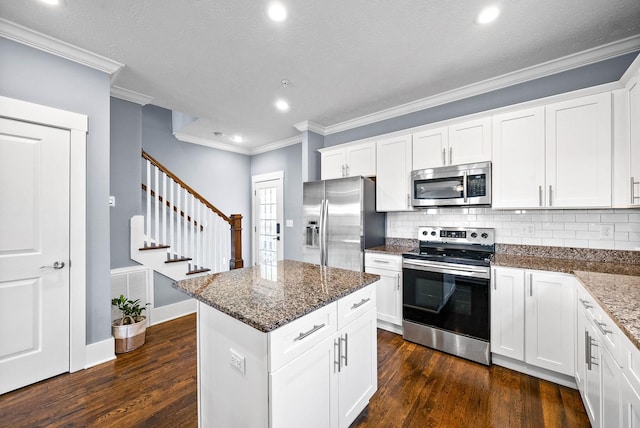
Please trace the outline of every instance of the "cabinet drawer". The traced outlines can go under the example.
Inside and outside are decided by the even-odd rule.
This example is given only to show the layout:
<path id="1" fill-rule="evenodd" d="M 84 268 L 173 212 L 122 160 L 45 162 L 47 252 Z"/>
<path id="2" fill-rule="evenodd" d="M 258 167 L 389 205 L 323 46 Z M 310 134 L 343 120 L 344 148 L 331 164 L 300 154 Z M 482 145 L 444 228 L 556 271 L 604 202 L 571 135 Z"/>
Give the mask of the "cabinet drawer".
<path id="1" fill-rule="evenodd" d="M 288 362 L 307 351 L 337 331 L 337 303 L 333 302 L 273 331 L 269 333 L 269 371 L 274 372 Z"/>
<path id="2" fill-rule="evenodd" d="M 600 334 L 604 347 L 608 349 L 617 364 L 622 365 L 621 344 L 620 346 L 622 332 L 619 328 L 603 309 L 596 305 L 596 316 L 594 319 L 594 323 Z"/>
<path id="3" fill-rule="evenodd" d="M 400 271 L 402 270 L 402 257 L 398 255 L 393 255 L 377 253 L 365 253 L 365 267 L 370 267 L 389 270 Z"/>
<path id="4" fill-rule="evenodd" d="M 355 319 L 364 314 L 370 309 L 376 306 L 376 282 L 368 286 L 342 298 L 337 302 L 338 308 L 338 329 L 342 328 L 354 319 Z"/>

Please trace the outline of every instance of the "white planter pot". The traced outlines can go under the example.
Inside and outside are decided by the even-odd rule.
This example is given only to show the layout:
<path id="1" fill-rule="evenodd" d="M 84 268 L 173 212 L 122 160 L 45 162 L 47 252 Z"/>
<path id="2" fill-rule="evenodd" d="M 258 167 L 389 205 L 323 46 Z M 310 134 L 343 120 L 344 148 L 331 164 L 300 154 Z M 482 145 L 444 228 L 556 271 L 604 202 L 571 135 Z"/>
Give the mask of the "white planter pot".
<path id="1" fill-rule="evenodd" d="M 132 351 L 138 348 L 144 344 L 147 324 L 146 317 L 143 316 L 138 318 L 137 322 L 133 324 L 119 325 L 122 320 L 117 320 L 112 323 L 112 333 L 115 339 L 115 353 L 124 353 Z"/>

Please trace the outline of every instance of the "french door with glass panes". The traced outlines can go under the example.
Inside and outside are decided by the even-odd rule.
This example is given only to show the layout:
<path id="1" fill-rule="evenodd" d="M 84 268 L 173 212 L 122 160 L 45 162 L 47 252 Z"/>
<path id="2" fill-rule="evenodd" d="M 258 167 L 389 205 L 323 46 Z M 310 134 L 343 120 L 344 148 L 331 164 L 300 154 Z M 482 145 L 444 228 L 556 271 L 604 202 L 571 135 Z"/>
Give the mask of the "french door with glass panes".
<path id="1" fill-rule="evenodd" d="M 253 229 L 254 233 L 253 242 L 253 265 L 275 265 L 277 261 L 283 259 L 283 245 L 284 239 L 283 226 L 283 172 L 253 176 Z"/>

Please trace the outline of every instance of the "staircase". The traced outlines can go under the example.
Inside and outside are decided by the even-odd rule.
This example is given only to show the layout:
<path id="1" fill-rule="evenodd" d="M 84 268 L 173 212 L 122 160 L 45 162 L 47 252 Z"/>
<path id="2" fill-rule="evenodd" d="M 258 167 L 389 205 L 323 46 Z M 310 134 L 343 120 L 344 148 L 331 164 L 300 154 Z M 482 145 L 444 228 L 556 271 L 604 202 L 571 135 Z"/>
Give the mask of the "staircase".
<path id="1" fill-rule="evenodd" d="M 237 214 L 226 216 L 204 198 L 151 156 L 143 151 L 142 156 L 146 173 L 146 179 L 142 186 L 142 196 L 145 207 L 145 215 L 133 216 L 130 221 L 131 241 L 130 255 L 132 259 L 176 281 L 196 276 L 201 276 L 243 267 L 241 240 L 241 215 Z"/>

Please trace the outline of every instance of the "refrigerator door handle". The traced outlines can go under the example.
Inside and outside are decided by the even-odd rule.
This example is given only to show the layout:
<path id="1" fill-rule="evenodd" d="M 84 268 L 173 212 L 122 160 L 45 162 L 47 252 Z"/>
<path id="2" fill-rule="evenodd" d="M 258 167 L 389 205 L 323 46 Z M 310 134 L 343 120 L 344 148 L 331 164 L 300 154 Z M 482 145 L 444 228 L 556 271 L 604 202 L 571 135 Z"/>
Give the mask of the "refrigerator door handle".
<path id="1" fill-rule="evenodd" d="M 328 199 L 324 199 L 324 208 L 322 220 L 322 228 L 323 232 L 322 243 L 324 256 L 324 260 L 322 264 L 324 266 L 328 266 L 328 244 L 327 240 L 328 234 L 327 228 L 328 218 L 328 211 L 329 203 Z"/>
<path id="2" fill-rule="evenodd" d="M 319 224 L 319 238 L 320 260 L 320 265 L 323 266 L 324 264 L 324 207 L 325 201 L 323 198 L 320 203 Z"/>

